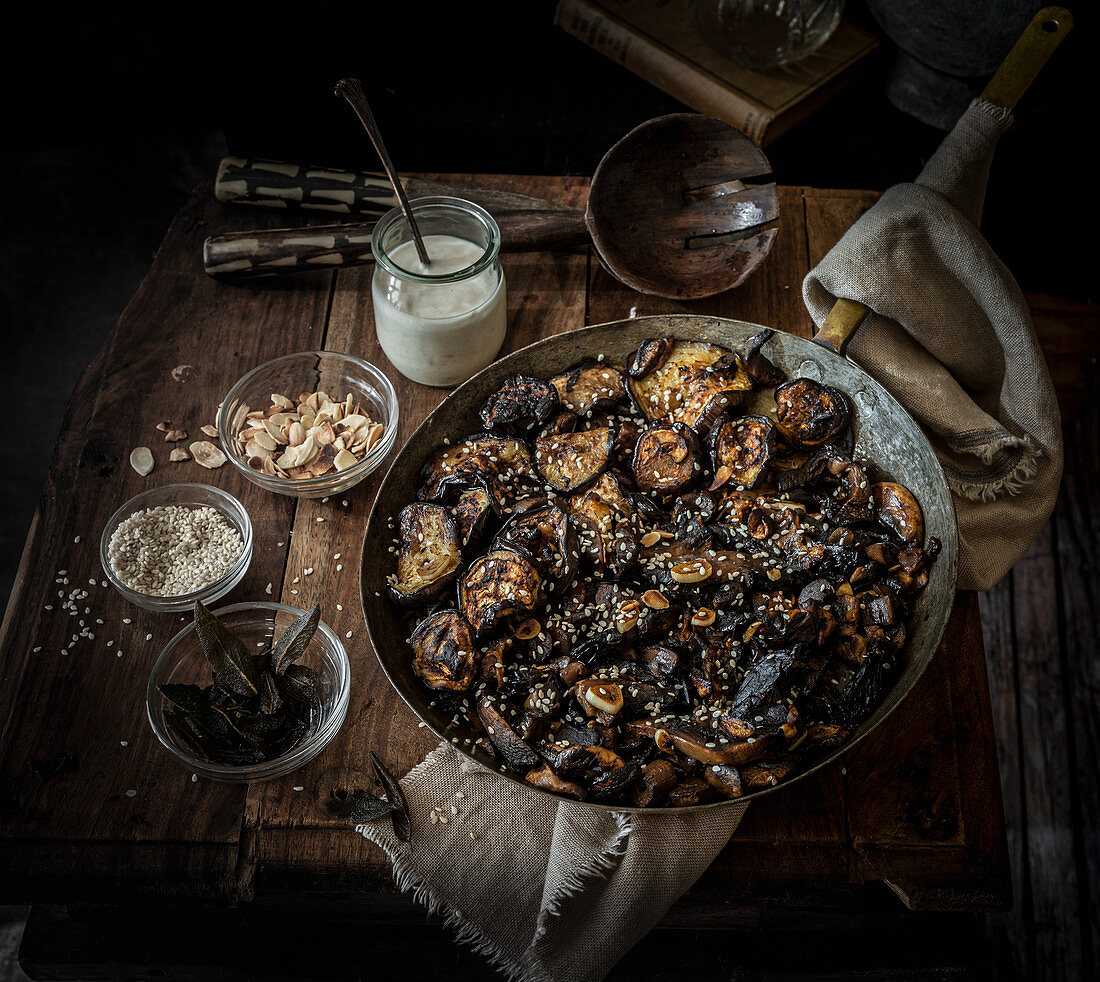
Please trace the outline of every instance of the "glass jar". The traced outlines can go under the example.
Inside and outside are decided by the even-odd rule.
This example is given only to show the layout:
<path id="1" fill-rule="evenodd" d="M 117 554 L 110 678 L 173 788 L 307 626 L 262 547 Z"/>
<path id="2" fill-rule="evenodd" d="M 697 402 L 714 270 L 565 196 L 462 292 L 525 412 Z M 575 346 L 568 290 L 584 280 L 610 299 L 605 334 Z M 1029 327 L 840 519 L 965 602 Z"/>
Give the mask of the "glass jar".
<path id="1" fill-rule="evenodd" d="M 452 386 L 462 383 L 494 361 L 504 341 L 507 323 L 505 276 L 499 260 L 500 230 L 490 213 L 474 203 L 455 197 L 431 196 L 411 199 L 410 206 L 430 260 L 426 266 L 421 263 L 409 226 L 399 206 L 386 213 L 375 225 L 371 246 L 375 261 L 372 295 L 376 334 L 381 348 L 398 371 L 411 380 L 430 386 Z"/>
<path id="2" fill-rule="evenodd" d="M 844 6 L 843 0 L 696 0 L 695 26 L 706 42 L 733 61 L 757 70 L 769 70 L 793 63 L 810 55 L 831 37 L 840 21 Z"/>

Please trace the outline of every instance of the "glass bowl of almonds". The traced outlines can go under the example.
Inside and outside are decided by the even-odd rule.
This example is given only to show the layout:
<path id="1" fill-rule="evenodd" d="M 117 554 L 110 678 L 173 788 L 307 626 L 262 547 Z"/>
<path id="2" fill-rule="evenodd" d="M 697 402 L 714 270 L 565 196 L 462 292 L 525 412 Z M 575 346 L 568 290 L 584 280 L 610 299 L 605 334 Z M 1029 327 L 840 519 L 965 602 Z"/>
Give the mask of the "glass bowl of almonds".
<path id="1" fill-rule="evenodd" d="M 396 394 L 388 378 L 375 366 L 349 354 L 326 351 L 310 351 L 285 355 L 255 367 L 233 386 L 218 409 L 217 432 L 229 461 L 249 479 L 270 491 L 302 498 L 319 498 L 348 490 L 374 471 L 391 451 L 396 438 L 399 412 Z"/>

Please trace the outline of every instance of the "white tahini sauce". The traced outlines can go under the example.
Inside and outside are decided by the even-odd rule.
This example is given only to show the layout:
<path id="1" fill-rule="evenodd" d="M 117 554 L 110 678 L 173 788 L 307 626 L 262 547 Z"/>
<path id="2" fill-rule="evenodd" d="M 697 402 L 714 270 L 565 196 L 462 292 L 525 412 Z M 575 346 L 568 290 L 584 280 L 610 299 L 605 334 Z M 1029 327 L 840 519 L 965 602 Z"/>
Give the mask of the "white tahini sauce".
<path id="1" fill-rule="evenodd" d="M 406 377 L 426 385 L 447 386 L 463 382 L 492 362 L 502 346 L 506 330 L 506 305 L 503 273 L 495 263 L 473 277 L 445 283 L 421 282 L 399 279 L 380 266 L 376 267 L 372 288 L 376 330 L 381 347 L 394 366 Z M 484 251 L 480 245 L 451 235 L 439 234 L 422 237 L 431 262 L 427 267 L 420 262 L 415 243 L 411 240 L 395 247 L 388 255 L 397 267 L 422 275 L 440 276 L 467 268 L 480 259 Z"/>

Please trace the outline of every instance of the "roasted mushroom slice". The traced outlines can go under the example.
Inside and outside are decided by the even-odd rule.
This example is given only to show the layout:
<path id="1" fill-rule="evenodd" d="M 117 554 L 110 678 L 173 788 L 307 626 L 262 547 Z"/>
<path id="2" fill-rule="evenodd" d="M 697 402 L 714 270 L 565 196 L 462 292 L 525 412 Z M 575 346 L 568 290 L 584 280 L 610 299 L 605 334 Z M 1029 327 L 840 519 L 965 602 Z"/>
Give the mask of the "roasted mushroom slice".
<path id="1" fill-rule="evenodd" d="M 461 443 L 442 447 L 425 464 L 421 474 L 422 485 L 418 493 L 419 500 L 435 500 L 445 493 L 449 486 L 458 483 L 465 486 L 471 475 L 498 476 L 504 480 L 533 474 L 530 455 L 527 445 L 520 439 L 483 433 L 472 435 Z"/>
<path id="2" fill-rule="evenodd" d="M 547 484 L 559 491 L 572 491 L 589 483 L 605 470 L 609 463 L 613 440 L 611 430 L 607 426 L 567 433 L 551 434 L 537 438 L 535 446 L 535 463 L 539 473 Z"/>
<path id="3" fill-rule="evenodd" d="M 905 486 L 892 482 L 880 482 L 872 485 L 871 494 L 874 505 L 875 517 L 878 523 L 907 545 L 918 546 L 924 542 L 924 524 L 922 511 L 914 495 Z"/>
<path id="4" fill-rule="evenodd" d="M 835 388 L 808 378 L 796 378 L 778 386 L 775 391 L 777 423 L 782 436 L 789 445 L 796 448 L 810 448 L 836 441 L 848 426 L 851 418 L 851 409 L 847 397 Z"/>
<path id="5" fill-rule="evenodd" d="M 768 418 L 758 415 L 746 415 L 736 418 L 722 418 L 710 431 L 709 442 L 714 477 L 710 487 L 711 492 L 727 485 L 739 490 L 752 489 L 762 483 L 775 452 L 774 424 Z"/>
<path id="6" fill-rule="evenodd" d="M 414 654 L 413 670 L 429 688 L 439 690 L 466 691 L 474 680 L 477 669 L 470 627 L 458 611 L 448 608 L 432 614 L 418 624 L 409 638 Z"/>
<path id="7" fill-rule="evenodd" d="M 661 367 L 671 351 L 676 340 L 670 336 L 642 341 L 631 358 L 626 372 L 633 379 L 642 379 Z"/>
<path id="8" fill-rule="evenodd" d="M 486 429 L 494 432 L 523 433 L 547 421 L 558 407 L 558 396 L 554 386 L 544 380 L 521 374 L 516 374 L 506 379 L 498 390 L 488 397 L 478 413 Z"/>
<path id="9" fill-rule="evenodd" d="M 498 534 L 493 543 L 492 549 L 512 549 L 530 556 L 537 564 L 545 581 L 553 582 L 555 591 L 562 592 L 573 582 L 578 563 L 579 551 L 576 532 L 567 514 L 555 505 L 548 504 L 543 507 L 524 512 L 511 518 Z"/>
<path id="10" fill-rule="evenodd" d="M 659 758 L 644 764 L 640 780 L 631 788 L 631 797 L 633 804 L 639 807 L 651 807 L 662 803 L 677 782 L 678 776 L 674 766 L 667 759 Z"/>
<path id="11" fill-rule="evenodd" d="M 402 508 L 398 523 L 399 539 L 397 571 L 389 583 L 390 594 L 398 603 L 411 604 L 427 602 L 440 594 L 445 586 L 455 579 L 462 561 L 458 537 L 454 523 L 446 508 L 435 503 L 417 502 Z"/>
<path id="12" fill-rule="evenodd" d="M 553 771 L 549 765 L 544 763 L 540 766 L 530 770 L 524 777 L 525 782 L 535 787 L 578 800 L 582 800 L 585 796 L 585 789 L 578 784 L 562 779 Z"/>
<path id="13" fill-rule="evenodd" d="M 662 499 L 676 497 L 699 479 L 702 465 L 702 455 L 698 437 L 690 427 L 681 422 L 658 423 L 643 431 L 636 444 L 632 464 L 632 471 L 635 483 L 640 491 Z"/>
<path id="14" fill-rule="evenodd" d="M 459 591 L 460 609 L 478 636 L 488 632 L 503 615 L 534 610 L 540 598 L 541 578 L 533 563 L 524 556 L 510 549 L 497 549 L 473 561 L 460 582 Z"/>
<path id="15" fill-rule="evenodd" d="M 515 730 L 508 722 L 491 697 L 483 696 L 476 703 L 477 714 L 492 745 L 507 765 L 514 770 L 525 773 L 539 765 L 540 759 L 537 753 L 519 737 Z"/>
<path id="16" fill-rule="evenodd" d="M 744 792 L 741 775 L 738 769 L 732 765 L 714 764 L 707 767 L 704 772 L 704 777 L 708 784 L 724 797 L 731 798 L 737 798 L 742 796 Z"/>
<path id="17" fill-rule="evenodd" d="M 611 408 L 626 396 L 625 380 L 621 370 L 607 362 L 590 361 L 551 378 L 549 383 L 554 389 L 561 406 L 581 416 L 596 408 Z"/>
<path id="18" fill-rule="evenodd" d="M 786 376 L 762 352 L 763 346 L 773 337 L 775 332 L 770 329 L 765 329 L 750 339 L 748 349 L 745 355 L 743 363 L 746 371 L 750 377 L 758 386 L 777 386 L 786 380 Z"/>

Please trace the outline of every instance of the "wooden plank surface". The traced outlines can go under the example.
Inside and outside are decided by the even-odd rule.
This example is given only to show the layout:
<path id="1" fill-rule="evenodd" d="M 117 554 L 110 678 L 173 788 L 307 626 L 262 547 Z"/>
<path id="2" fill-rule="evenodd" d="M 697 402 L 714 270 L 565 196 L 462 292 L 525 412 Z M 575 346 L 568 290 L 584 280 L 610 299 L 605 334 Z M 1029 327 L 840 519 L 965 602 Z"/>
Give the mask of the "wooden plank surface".
<path id="1" fill-rule="evenodd" d="M 2 631 L 4 723 L 0 780 L 0 842 L 10 899 L 52 902 L 190 893 L 201 899 L 256 900 L 299 892 L 353 890 L 409 910 L 408 898 L 397 898 L 382 853 L 329 817 L 323 806 L 334 789 L 366 783 L 365 752 L 371 747 L 401 772 L 418 761 L 433 744 L 387 683 L 365 639 L 357 592 L 359 547 L 374 484 L 369 481 L 335 500 L 298 503 L 262 492 L 227 467 L 202 474 L 195 465 L 170 465 L 155 422 L 168 416 L 192 432 L 211 419 L 224 392 L 249 367 L 282 353 L 319 345 L 360 354 L 389 370 L 373 336 L 367 268 L 309 274 L 280 283 L 222 284 L 202 275 L 200 242 L 209 234 L 283 218 L 218 204 L 201 188 L 173 224 L 148 278 L 121 320 L 109 346 L 79 386 Z M 143 718 L 144 686 L 153 659 L 181 621 L 128 607 L 108 590 L 88 584 L 87 616 L 43 610 L 59 590 L 100 578 L 94 542 L 107 515 L 144 484 L 125 463 L 130 448 L 141 443 L 154 447 L 159 463 L 148 482 L 206 479 L 242 499 L 256 527 L 256 554 L 248 576 L 224 602 L 273 594 L 298 607 L 321 601 L 325 617 L 345 639 L 352 659 L 353 693 L 347 722 L 326 752 L 288 778 L 239 789 L 196 780 L 160 750 Z M 805 901 L 844 909 L 854 890 L 888 881 L 913 906 L 991 908 L 1005 904 L 1003 829 L 988 707 L 952 687 L 985 691 L 985 670 L 974 596 L 961 597 L 947 645 L 901 711 L 896 729 L 882 728 L 837 765 L 753 806 L 734 840 L 699 884 L 670 913 L 670 924 L 710 925 L 730 915 L 730 883 L 744 885 L 744 915 L 802 891 Z M 783 188 L 781 233 L 768 260 L 742 289 L 707 301 L 678 305 L 620 288 L 586 252 L 506 256 L 511 350 L 545 335 L 591 323 L 670 310 L 696 310 L 765 323 L 806 336 L 813 330 L 799 294 L 805 270 L 875 196 Z M 480 177 L 476 181 L 582 205 L 588 184 L 580 178 Z M 401 442 L 446 393 L 404 382 L 391 373 L 402 394 Z M 934 727 L 902 724 L 926 717 L 929 706 L 965 712 L 965 725 L 954 725 L 949 714 Z M 67 648 L 72 622 L 97 624 L 95 640 Z M 42 776 L 68 754 L 74 766 Z M 70 584 L 54 584 L 59 569 L 68 569 Z"/>

